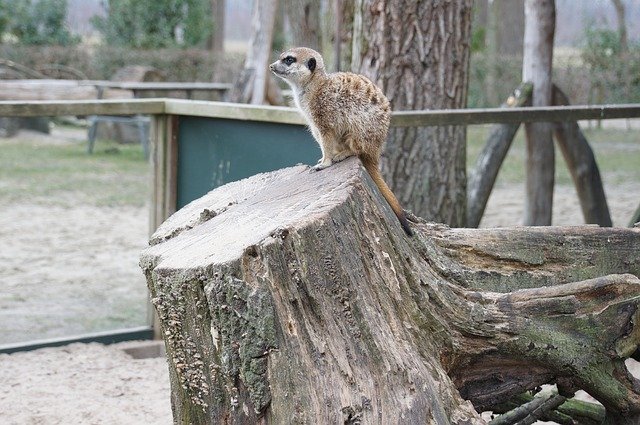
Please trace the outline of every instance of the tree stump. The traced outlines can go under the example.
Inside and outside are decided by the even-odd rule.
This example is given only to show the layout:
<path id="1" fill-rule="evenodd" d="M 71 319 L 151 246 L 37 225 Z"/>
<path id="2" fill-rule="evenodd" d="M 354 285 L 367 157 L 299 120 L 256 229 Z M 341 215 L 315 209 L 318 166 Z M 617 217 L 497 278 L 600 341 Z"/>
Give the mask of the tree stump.
<path id="1" fill-rule="evenodd" d="M 225 185 L 184 207 L 159 227 L 140 259 L 161 324 L 169 362 L 175 423 L 297 424 L 302 423 L 388 424 L 392 423 L 483 424 L 478 412 L 546 383 L 556 383 L 563 397 L 583 388 L 605 406 L 610 423 L 630 424 L 640 420 L 640 384 L 628 373 L 623 361 L 637 350 L 640 289 L 640 229 L 600 228 L 596 226 L 489 229 L 453 229 L 415 219 L 415 238 L 406 237 L 392 212 L 357 159 L 352 158 L 317 173 L 305 166 L 295 166 Z"/>

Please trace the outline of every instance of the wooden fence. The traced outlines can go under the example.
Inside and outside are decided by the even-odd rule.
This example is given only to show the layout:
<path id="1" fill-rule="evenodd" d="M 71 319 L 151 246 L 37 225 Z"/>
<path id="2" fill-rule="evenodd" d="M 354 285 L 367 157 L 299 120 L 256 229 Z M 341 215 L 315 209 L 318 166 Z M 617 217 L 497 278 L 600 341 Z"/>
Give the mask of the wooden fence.
<path id="1" fill-rule="evenodd" d="M 216 102 L 153 98 L 148 99 L 64 101 L 0 101 L 0 117 L 77 116 L 102 115 L 150 115 L 152 185 L 149 229 L 151 234 L 170 215 L 183 205 L 205 193 L 214 186 L 253 174 L 317 159 L 319 151 L 309 132 L 305 131 L 303 117 L 294 108 L 245 105 Z M 393 113 L 391 125 L 397 127 L 533 122 L 537 121 L 558 122 L 585 120 L 602 120 L 618 118 L 640 118 L 640 104 L 622 105 L 569 106 L 419 111 L 399 111 Z M 260 145 L 267 146 L 270 153 L 275 149 L 274 158 L 265 160 L 264 151 L 257 151 L 254 164 L 243 155 L 238 161 L 238 151 L 221 151 L 218 143 L 239 130 L 243 139 L 252 139 L 252 145 L 243 145 L 244 152 L 251 152 L 258 149 Z M 213 154 L 222 156 L 227 167 L 236 172 L 221 175 L 215 170 L 222 167 L 222 163 L 208 164 Z M 274 146 L 294 134 L 297 144 L 283 146 L 279 152 Z M 63 339 L 48 345 L 62 345 Z M 209 152 L 209 156 L 200 153 L 203 149 Z M 149 329 L 154 329 L 150 318 Z M 233 139 L 231 144 L 241 142 Z M 193 174 L 200 168 L 202 172 Z"/>

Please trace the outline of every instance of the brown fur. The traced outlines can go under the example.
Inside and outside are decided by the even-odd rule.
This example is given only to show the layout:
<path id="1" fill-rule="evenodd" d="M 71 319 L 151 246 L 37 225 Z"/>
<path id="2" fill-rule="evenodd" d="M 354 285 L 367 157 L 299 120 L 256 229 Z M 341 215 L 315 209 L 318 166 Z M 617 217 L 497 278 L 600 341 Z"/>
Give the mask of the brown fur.
<path id="1" fill-rule="evenodd" d="M 277 61 L 269 66 L 274 74 L 282 78 L 292 87 L 296 103 L 306 119 L 314 137 L 321 147 L 322 157 L 313 169 L 321 170 L 350 156 L 357 155 L 398 218 L 407 235 L 413 235 L 404 212 L 397 199 L 383 180 L 378 168 L 383 146 L 388 132 L 391 110 L 388 100 L 379 88 L 364 76 L 348 72 L 326 73 L 321 55 L 312 49 L 298 47 L 282 53 Z"/>

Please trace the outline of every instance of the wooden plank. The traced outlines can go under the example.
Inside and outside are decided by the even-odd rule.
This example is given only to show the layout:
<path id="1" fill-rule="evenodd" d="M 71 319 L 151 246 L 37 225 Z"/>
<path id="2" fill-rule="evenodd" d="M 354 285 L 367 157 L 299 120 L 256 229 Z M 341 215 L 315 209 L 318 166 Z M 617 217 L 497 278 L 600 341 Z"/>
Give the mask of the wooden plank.
<path id="1" fill-rule="evenodd" d="M 164 187 L 165 192 L 164 201 L 165 201 L 163 222 L 165 220 L 177 210 L 178 173 L 178 129 L 180 121 L 178 116 L 170 114 L 167 123 L 167 131 L 166 136 L 167 140 L 166 157 L 166 171 Z"/>
<path id="2" fill-rule="evenodd" d="M 35 101 L 0 101 L 0 116 L 48 116 L 71 115 L 117 115 L 165 113 L 180 115 L 262 121 L 271 121 L 280 123 L 304 125 L 304 120 L 296 108 L 237 104 L 220 102 L 196 101 L 177 99 L 128 99 L 126 100 Z M 557 122 L 595 119 L 640 118 L 640 104 L 621 104 L 619 105 L 590 105 L 546 107 L 512 108 L 506 110 L 501 108 L 419 111 L 397 111 L 393 113 L 391 125 L 396 127 L 450 125 L 466 125 L 496 123 L 513 123 L 543 121 Z"/>
<path id="3" fill-rule="evenodd" d="M 222 83 L 192 82 L 126 82 L 104 81 L 97 81 L 92 83 L 100 87 L 116 89 L 144 91 L 144 90 L 155 91 L 193 90 L 210 91 L 228 91 L 232 86 L 232 84 Z"/>
<path id="4" fill-rule="evenodd" d="M 151 207 L 149 211 L 149 236 L 151 236 L 162 222 L 162 215 L 160 208 L 165 204 L 162 200 L 163 188 L 162 182 L 164 173 L 163 174 L 164 150 L 164 143 L 166 128 L 166 122 L 167 116 L 162 114 L 152 116 L 150 127 L 150 147 L 149 164 L 151 168 L 150 177 L 150 192 L 149 194 Z"/>
<path id="5" fill-rule="evenodd" d="M 166 113 L 170 114 L 234 119 L 243 120 L 261 121 L 291 124 L 304 125 L 305 121 L 300 113 L 297 109 L 288 107 L 266 106 L 262 106 L 222 102 L 194 101 L 174 99 L 166 99 Z"/>
<path id="6" fill-rule="evenodd" d="M 449 125 L 466 125 L 496 123 L 515 123 L 545 121 L 552 122 L 597 119 L 640 118 L 640 104 L 620 104 L 618 105 L 593 105 L 515 108 L 506 110 L 500 108 L 418 111 L 397 111 L 392 114 L 391 126 L 400 127 Z"/>
<path id="7" fill-rule="evenodd" d="M 150 151 L 149 160 L 151 168 L 150 178 L 151 182 L 149 195 L 150 199 L 149 218 L 149 239 L 162 222 L 162 213 L 161 209 L 165 203 L 162 200 L 164 188 L 162 184 L 164 172 L 164 144 L 167 116 L 162 114 L 152 116 L 150 127 Z M 147 323 L 153 328 L 153 339 L 160 339 L 161 335 L 160 326 L 157 314 L 149 299 L 147 302 Z"/>
<path id="8" fill-rule="evenodd" d="M 163 113 L 165 108 L 165 101 L 161 99 L 129 99 L 125 100 L 92 100 L 52 101 L 0 101 L 0 116 L 13 117 L 79 115 L 122 115 L 145 114 L 154 114 Z"/>
<path id="9" fill-rule="evenodd" d="M 486 144 L 479 155 L 473 168 L 469 175 L 467 186 L 467 227 L 478 227 L 480 223 L 499 171 L 503 161 L 511 145 L 520 123 L 502 123 L 493 125 L 487 138 Z M 510 108 L 521 107 L 530 104 L 532 88 L 531 83 L 522 83 L 502 105 L 501 108 Z"/>
<path id="10" fill-rule="evenodd" d="M 564 158 L 573 180 L 586 224 L 597 224 L 602 227 L 612 227 L 612 222 L 599 169 L 592 149 L 577 122 L 553 123 L 555 139 Z M 569 99 L 559 87 L 553 84 L 553 103 L 557 105 L 569 105 Z"/>
<path id="11" fill-rule="evenodd" d="M 2 80 L 0 86 L 0 99 L 5 100 L 27 101 L 32 100 L 90 100 L 99 98 L 98 86 L 101 81 L 81 80 L 41 79 L 33 79 L 31 80 Z M 101 98 L 110 99 L 123 99 L 132 98 L 134 94 L 129 90 L 106 90 L 102 93 Z"/>

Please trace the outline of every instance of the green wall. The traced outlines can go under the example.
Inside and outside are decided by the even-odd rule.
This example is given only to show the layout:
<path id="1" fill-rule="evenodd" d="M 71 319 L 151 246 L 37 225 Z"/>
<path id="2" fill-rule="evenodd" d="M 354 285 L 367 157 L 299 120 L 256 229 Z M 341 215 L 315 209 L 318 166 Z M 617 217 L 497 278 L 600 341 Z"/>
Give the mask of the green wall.
<path id="1" fill-rule="evenodd" d="M 213 188 L 263 172 L 267 172 L 301 163 L 314 165 L 321 156 L 319 147 L 305 126 L 265 122 L 179 116 L 178 128 L 178 176 L 177 209 L 205 194 Z"/>

